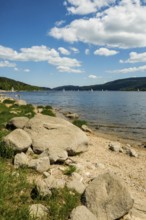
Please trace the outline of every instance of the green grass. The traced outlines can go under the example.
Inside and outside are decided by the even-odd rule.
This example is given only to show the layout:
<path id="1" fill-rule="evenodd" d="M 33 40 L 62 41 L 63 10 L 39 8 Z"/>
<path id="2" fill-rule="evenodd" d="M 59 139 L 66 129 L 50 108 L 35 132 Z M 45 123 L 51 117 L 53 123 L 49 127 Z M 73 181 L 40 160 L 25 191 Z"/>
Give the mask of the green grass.
<path id="1" fill-rule="evenodd" d="M 0 141 L 0 157 L 8 159 L 13 159 L 15 154 L 15 152 L 13 148 L 9 146 L 8 146 L 2 141 Z"/>
<path id="2" fill-rule="evenodd" d="M 76 171 L 76 167 L 72 165 L 71 165 L 68 167 L 67 168 L 64 172 L 65 175 L 69 176 L 73 175 L 71 174 Z"/>
<path id="3" fill-rule="evenodd" d="M 56 116 L 54 112 L 51 111 L 53 110 L 47 109 L 43 109 L 43 112 L 42 110 L 41 114 L 46 115 L 47 115 L 55 117 Z"/>
<path id="4" fill-rule="evenodd" d="M 81 125 L 87 125 L 87 122 L 84 120 L 75 120 L 74 119 L 73 124 L 80 128 L 83 126 Z"/>
<path id="5" fill-rule="evenodd" d="M 18 177 L 14 174 L 14 170 L 12 166 L 7 162 L 2 159 L 0 159 L 0 219 L 3 220 L 30 220 L 29 216 L 28 205 L 31 201 L 30 192 L 31 188 L 30 184 L 26 181 L 26 175 L 23 174 L 25 173 L 20 173 Z"/>
<path id="6" fill-rule="evenodd" d="M 49 212 L 49 220 L 68 220 L 68 218 L 72 210 L 79 205 L 80 205 L 80 195 L 77 193 L 66 188 L 66 187 L 63 189 L 54 189 L 50 192 L 52 192 L 52 195 L 48 197 L 42 198 L 42 200 L 39 196 L 34 199 L 34 202 L 35 200 L 37 204 L 38 202 L 44 205 L 48 208 Z M 41 203 L 40 201 L 41 199 Z"/>
<path id="7" fill-rule="evenodd" d="M 2 102 L 5 104 L 14 104 L 15 102 L 15 100 L 7 99 L 6 99 Z"/>

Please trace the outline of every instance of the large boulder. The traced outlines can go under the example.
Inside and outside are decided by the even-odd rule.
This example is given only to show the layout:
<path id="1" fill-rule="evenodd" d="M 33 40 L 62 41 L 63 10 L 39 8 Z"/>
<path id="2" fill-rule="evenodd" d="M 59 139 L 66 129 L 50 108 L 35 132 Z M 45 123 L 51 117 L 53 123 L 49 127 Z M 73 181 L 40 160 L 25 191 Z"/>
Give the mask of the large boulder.
<path id="1" fill-rule="evenodd" d="M 118 219 L 128 213 L 130 209 L 131 209 L 133 205 L 133 201 L 129 193 L 126 188 L 122 185 L 120 180 L 119 180 L 109 173 L 105 173 L 100 175 L 91 182 L 88 186 L 85 191 L 84 197 L 86 206 L 88 207 L 91 212 L 95 214 L 98 220 L 113 220 Z"/>
<path id="2" fill-rule="evenodd" d="M 27 105 L 27 102 L 24 100 L 18 99 L 18 101 L 17 99 L 15 103 L 21 106 L 22 105 Z"/>
<path id="3" fill-rule="evenodd" d="M 84 206 L 80 206 L 76 207 L 76 208 L 72 210 L 70 217 L 70 220 L 97 220 L 96 216 L 91 212 Z"/>
<path id="4" fill-rule="evenodd" d="M 60 160 L 64 160 L 67 158 L 67 154 L 65 154 L 65 150 L 69 155 L 74 155 L 78 153 L 86 151 L 88 147 L 88 141 L 87 137 L 81 129 L 80 129 L 69 122 L 62 119 L 44 115 L 36 115 L 35 117 L 29 120 L 24 129 L 31 137 L 32 139 L 32 143 L 33 151 L 36 153 L 41 153 L 47 150 L 50 156 L 54 162 Z"/>
<path id="5" fill-rule="evenodd" d="M 25 117 L 15 117 L 13 118 L 8 122 L 6 126 L 7 126 L 8 129 L 12 129 L 19 128 L 23 129 L 25 125 L 29 120 L 29 118 Z"/>
<path id="6" fill-rule="evenodd" d="M 5 137 L 3 138 L 5 139 L 3 139 L 6 144 L 14 149 L 15 151 L 20 152 L 26 151 L 31 145 L 32 143 L 31 137 L 28 134 L 28 133 L 21 129 L 17 129 L 13 131 Z"/>
<path id="7" fill-rule="evenodd" d="M 30 168 L 33 168 L 34 169 L 40 173 L 42 173 L 46 171 L 50 168 L 50 162 L 49 157 L 40 157 L 42 158 L 35 159 L 31 159 L 28 164 L 29 169 Z"/>

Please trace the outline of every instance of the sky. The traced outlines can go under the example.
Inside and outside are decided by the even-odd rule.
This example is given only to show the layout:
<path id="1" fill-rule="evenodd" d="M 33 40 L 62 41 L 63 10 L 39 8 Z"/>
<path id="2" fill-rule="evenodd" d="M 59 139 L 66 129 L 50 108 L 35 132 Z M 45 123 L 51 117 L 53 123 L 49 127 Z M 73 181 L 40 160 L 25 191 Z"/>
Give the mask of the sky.
<path id="1" fill-rule="evenodd" d="M 113 80 L 131 77 L 141 77 L 146 76 L 146 0 L 0 0 L 0 76 L 6 77 L 27 83 L 33 85 L 49 87 L 51 88 L 64 85 L 89 85 L 105 83 Z"/>

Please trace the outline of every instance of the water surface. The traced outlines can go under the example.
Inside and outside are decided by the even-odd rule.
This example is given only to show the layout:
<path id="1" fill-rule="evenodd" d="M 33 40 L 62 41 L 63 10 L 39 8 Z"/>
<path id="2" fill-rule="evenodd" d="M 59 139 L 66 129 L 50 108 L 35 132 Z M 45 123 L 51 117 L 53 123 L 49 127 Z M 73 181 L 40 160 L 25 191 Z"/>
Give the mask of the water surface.
<path id="1" fill-rule="evenodd" d="M 93 92 L 85 91 L 69 91 L 65 92 L 61 91 L 45 91 L 41 92 L 19 92 L 21 99 L 25 100 L 29 103 L 39 105 L 51 105 L 64 111 L 68 111 L 75 112 L 79 114 L 81 119 L 87 120 L 90 124 L 100 131 L 107 133 L 117 133 L 122 137 L 130 138 L 135 139 L 142 141 L 146 141 L 146 92 L 121 92 L 97 91 Z M 10 96 L 15 96 L 18 92 L 16 93 L 11 93 Z"/>

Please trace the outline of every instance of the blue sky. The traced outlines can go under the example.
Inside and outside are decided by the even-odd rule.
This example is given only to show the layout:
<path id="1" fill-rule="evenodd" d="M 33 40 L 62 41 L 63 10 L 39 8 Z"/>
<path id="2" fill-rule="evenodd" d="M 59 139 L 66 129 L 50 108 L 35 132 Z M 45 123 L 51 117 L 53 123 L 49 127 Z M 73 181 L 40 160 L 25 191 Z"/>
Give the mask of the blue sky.
<path id="1" fill-rule="evenodd" d="M 0 76 L 7 77 L 34 85 L 50 87 L 54 87 L 64 85 L 87 85 L 103 83 L 117 79 L 132 77 L 139 77 L 146 76 L 146 0 L 0 0 Z"/>

